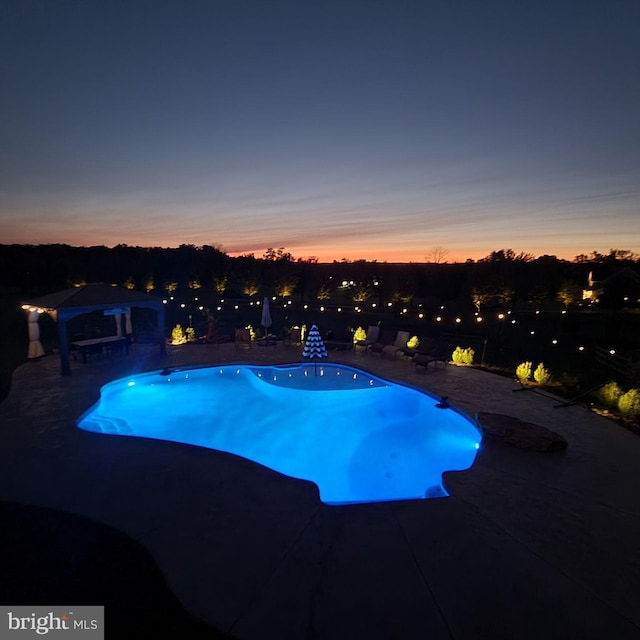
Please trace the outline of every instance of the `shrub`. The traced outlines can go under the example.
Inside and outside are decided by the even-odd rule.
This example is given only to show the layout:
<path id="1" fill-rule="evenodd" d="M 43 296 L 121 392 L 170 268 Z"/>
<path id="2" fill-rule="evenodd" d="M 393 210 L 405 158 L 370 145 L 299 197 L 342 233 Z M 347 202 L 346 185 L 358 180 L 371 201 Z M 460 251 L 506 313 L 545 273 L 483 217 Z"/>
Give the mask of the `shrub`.
<path id="1" fill-rule="evenodd" d="M 535 380 L 538 384 L 543 385 L 548 384 L 551 379 L 550 372 L 544 367 L 543 363 L 539 363 L 533 374 Z"/>
<path id="2" fill-rule="evenodd" d="M 178 345 L 185 344 L 187 340 L 184 334 L 181 324 L 177 324 L 172 330 L 171 336 L 172 336 L 171 344 Z"/>
<path id="3" fill-rule="evenodd" d="M 257 333 L 253 326 L 250 324 L 246 326 L 245 329 L 248 329 L 250 332 L 251 340 L 256 340 L 257 338 Z"/>
<path id="4" fill-rule="evenodd" d="M 407 347 L 411 349 L 416 349 L 419 345 L 419 340 L 417 336 L 414 336 L 409 339 L 407 343 Z"/>
<path id="5" fill-rule="evenodd" d="M 579 395 L 582 391 L 581 381 L 579 376 L 568 372 L 562 372 L 555 377 L 555 380 L 563 391 L 564 394 L 568 397 L 573 397 Z"/>
<path id="6" fill-rule="evenodd" d="M 356 342 L 366 340 L 367 334 L 364 328 L 360 326 L 355 330 L 353 337 L 353 341 Z"/>
<path id="7" fill-rule="evenodd" d="M 640 416 L 640 389 L 631 389 L 620 396 L 618 403 L 618 407 L 623 416 L 632 417 Z"/>
<path id="8" fill-rule="evenodd" d="M 598 399 L 606 405 L 613 407 L 617 407 L 623 392 L 617 382 L 612 381 L 600 388 L 597 394 Z"/>
<path id="9" fill-rule="evenodd" d="M 459 365 L 463 364 L 472 365 L 475 352 L 472 348 L 468 348 L 464 349 L 459 346 L 457 346 L 452 355 L 452 359 L 454 363 Z"/>
<path id="10" fill-rule="evenodd" d="M 519 381 L 523 382 L 529 380 L 531 376 L 532 370 L 532 362 L 526 361 L 519 364 L 516 368 L 515 374 Z"/>
<path id="11" fill-rule="evenodd" d="M 185 330 L 186 336 L 186 338 L 188 342 L 194 342 L 195 340 L 195 330 L 193 327 L 189 327 Z"/>

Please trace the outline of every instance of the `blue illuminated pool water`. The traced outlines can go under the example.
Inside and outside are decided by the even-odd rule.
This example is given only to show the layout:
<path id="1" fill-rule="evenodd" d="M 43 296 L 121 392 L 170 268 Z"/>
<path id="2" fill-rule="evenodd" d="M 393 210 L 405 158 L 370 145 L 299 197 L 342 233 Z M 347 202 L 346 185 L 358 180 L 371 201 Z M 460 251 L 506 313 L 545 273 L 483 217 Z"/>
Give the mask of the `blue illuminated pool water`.
<path id="1" fill-rule="evenodd" d="M 442 483 L 443 471 L 468 469 L 474 462 L 481 437 L 473 421 L 453 408 L 437 409 L 439 399 L 413 388 L 385 381 L 361 370 L 341 365 L 298 364 L 272 367 L 235 365 L 146 373 L 111 382 L 102 388 L 100 400 L 78 420 L 78 427 L 90 431 L 174 441 L 229 452 L 257 462 L 289 476 L 313 481 L 318 487 L 323 503 L 346 503 L 447 496 Z"/>

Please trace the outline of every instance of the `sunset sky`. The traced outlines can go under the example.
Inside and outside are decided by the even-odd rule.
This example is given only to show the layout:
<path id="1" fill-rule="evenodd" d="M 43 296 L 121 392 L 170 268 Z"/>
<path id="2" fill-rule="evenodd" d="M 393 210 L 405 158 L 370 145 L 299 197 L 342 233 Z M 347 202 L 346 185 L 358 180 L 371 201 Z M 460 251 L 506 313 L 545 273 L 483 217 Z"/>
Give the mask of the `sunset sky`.
<path id="1" fill-rule="evenodd" d="M 297 258 L 314 256 L 323 261 L 345 258 L 400 262 L 422 261 L 438 246 L 448 251 L 448 261 L 480 258 L 500 248 L 572 259 L 576 254 L 620 248 L 640 252 L 640 2 L 636 0 L 503 0 L 4 0 L 0 5 L 0 243 L 169 246 L 214 244 L 230 254 L 253 253 L 260 257 L 268 247 L 283 247 Z"/>

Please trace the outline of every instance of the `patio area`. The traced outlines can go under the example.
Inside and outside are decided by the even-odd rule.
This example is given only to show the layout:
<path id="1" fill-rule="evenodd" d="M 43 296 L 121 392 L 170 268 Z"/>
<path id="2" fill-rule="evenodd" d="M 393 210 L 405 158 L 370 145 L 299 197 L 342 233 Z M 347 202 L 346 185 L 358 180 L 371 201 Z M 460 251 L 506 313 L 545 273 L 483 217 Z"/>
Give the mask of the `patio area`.
<path id="1" fill-rule="evenodd" d="M 544 426 L 562 434 L 570 444 L 565 452 L 536 453 L 485 440 L 472 470 L 445 475 L 448 498 L 340 506 L 323 505 L 313 484 L 289 478 L 234 455 L 179 444 L 83 432 L 75 427 L 76 418 L 97 400 L 102 383 L 131 373 L 162 368 L 228 362 L 285 363 L 301 361 L 302 346 L 280 345 L 240 350 L 232 344 L 171 346 L 163 356 L 150 346 L 134 344 L 128 355 L 71 362 L 72 376 L 60 376 L 60 360 L 53 355 L 25 364 L 15 371 L 9 396 L 0 406 L 0 499 L 87 517 L 124 533 L 149 551 L 176 599 L 190 615 L 239 640 L 273 640 L 380 638 L 469 640 L 473 639 L 640 638 L 640 494 L 637 481 L 640 464 L 640 438 L 578 405 L 555 409 L 555 400 L 532 393 L 514 393 L 515 381 L 471 368 L 439 365 L 417 370 L 409 360 L 382 358 L 362 350 L 330 352 L 329 361 L 354 365 L 386 378 L 425 388 L 473 416 L 480 411 L 508 414 Z M 90 560 L 101 556 L 88 539 L 81 552 Z M 59 592 L 51 591 L 50 604 L 60 604 Z M 77 579 L 70 568 L 68 582 Z"/>

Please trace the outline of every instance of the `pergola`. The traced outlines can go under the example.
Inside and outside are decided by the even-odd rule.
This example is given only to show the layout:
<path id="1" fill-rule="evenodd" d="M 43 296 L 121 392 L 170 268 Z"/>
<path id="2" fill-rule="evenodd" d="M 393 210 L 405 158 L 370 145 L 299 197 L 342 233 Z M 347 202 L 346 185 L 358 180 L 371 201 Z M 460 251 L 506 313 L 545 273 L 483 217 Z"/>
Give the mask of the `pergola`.
<path id="1" fill-rule="evenodd" d="M 37 298 L 31 298 L 23 302 L 22 307 L 29 313 L 29 328 L 30 344 L 28 357 L 34 358 L 45 354 L 39 342 L 39 331 L 37 321 L 40 313 L 48 313 L 57 322 L 62 375 L 70 375 L 69 350 L 66 323 L 76 316 L 102 310 L 105 314 L 117 316 L 116 325 L 123 314 L 128 316 L 131 307 L 149 308 L 157 312 L 157 330 L 160 341 L 160 348 L 164 352 L 164 305 L 162 299 L 150 295 L 119 287 L 102 284 L 89 284 L 83 286 L 64 290 Z"/>

